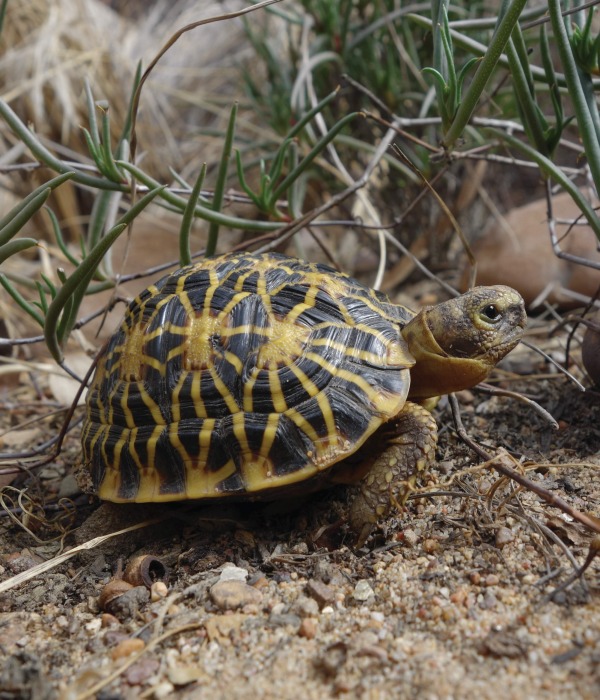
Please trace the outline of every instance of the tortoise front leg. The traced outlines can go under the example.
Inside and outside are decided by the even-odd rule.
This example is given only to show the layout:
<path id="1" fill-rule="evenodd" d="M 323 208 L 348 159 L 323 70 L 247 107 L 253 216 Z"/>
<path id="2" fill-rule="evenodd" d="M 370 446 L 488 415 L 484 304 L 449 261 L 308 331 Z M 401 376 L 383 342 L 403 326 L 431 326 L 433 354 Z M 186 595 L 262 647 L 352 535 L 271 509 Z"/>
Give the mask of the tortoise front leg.
<path id="1" fill-rule="evenodd" d="M 349 519 L 351 527 L 358 535 L 358 546 L 362 546 L 376 523 L 387 516 L 393 506 L 403 506 L 410 493 L 415 487 L 419 474 L 425 471 L 435 463 L 435 455 L 437 440 L 437 425 L 431 413 L 418 404 L 407 402 L 399 415 L 392 421 L 384 426 L 371 440 L 387 442 L 387 446 L 375 459 L 360 483 L 358 493 L 351 506 Z"/>

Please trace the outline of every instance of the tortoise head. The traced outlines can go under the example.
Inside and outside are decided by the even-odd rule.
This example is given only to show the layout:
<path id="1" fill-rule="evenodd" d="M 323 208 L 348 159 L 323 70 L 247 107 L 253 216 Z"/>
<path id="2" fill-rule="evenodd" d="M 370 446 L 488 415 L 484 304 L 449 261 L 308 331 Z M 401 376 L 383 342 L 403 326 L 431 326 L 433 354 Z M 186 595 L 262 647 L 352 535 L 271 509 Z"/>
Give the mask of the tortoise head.
<path id="1" fill-rule="evenodd" d="M 424 309 L 405 326 L 402 333 L 416 362 L 411 371 L 411 382 L 409 398 L 427 398 L 471 387 L 484 380 L 499 361 L 518 344 L 523 334 L 526 323 L 526 314 L 523 300 L 519 294 L 510 287 L 498 285 L 487 287 L 477 287 L 459 297 Z"/>

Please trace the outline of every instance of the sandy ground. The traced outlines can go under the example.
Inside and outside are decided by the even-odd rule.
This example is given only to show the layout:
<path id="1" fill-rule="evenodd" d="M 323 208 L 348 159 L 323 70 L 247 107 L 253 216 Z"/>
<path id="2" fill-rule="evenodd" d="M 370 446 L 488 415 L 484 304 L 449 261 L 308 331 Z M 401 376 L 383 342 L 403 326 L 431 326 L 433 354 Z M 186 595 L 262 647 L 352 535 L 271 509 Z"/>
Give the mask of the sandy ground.
<path id="1" fill-rule="evenodd" d="M 407 511 L 392 516 L 361 550 L 354 550 L 344 520 L 350 491 L 342 488 L 311 496 L 305 503 L 242 506 L 206 510 L 104 507 L 75 495 L 77 526 L 63 541 L 67 548 L 149 517 L 163 521 L 113 540 L 0 595 L 0 698 L 8 698 L 246 698 L 252 695 L 268 698 L 496 698 L 597 698 L 600 692 L 600 563 L 592 562 L 585 576 L 564 587 L 588 554 L 592 533 L 532 493 L 517 489 L 478 462 L 456 436 L 448 406 L 442 403 L 436 414 L 440 428 L 439 471 L 427 497 L 411 500 Z M 512 399 L 462 392 L 462 413 L 469 435 L 492 450 L 502 447 L 522 455 L 527 477 L 584 513 L 600 516 L 600 396 L 594 389 L 583 393 L 563 378 L 540 379 L 540 363 L 530 352 L 519 352 L 500 376 L 504 384 L 534 395 L 560 421 L 558 432 L 528 406 Z M 40 543 L 5 517 L 1 518 L 0 573 L 3 581 L 53 556 L 59 545 Z M 153 555 L 169 570 L 167 584 L 133 588 L 100 611 L 98 598 L 114 570 L 137 554 Z M 45 493 L 73 488 L 69 472 L 80 451 L 75 428 L 60 459 L 39 475 Z M 5 389 L 4 402 L 13 406 L 12 422 L 38 410 L 30 379 Z M 539 372 L 513 387 L 511 370 Z M 50 538 L 50 528 L 29 522 L 42 541 Z M 59 419 L 41 424 L 52 432 Z M 23 408 L 28 393 L 32 400 L 31 412 Z"/>

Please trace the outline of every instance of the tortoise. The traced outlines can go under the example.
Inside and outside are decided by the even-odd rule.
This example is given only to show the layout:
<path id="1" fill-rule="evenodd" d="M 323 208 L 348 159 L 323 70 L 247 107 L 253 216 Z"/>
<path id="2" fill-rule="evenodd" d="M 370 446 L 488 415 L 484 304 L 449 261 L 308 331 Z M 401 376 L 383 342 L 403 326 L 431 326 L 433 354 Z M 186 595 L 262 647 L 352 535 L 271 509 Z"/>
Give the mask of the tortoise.
<path id="1" fill-rule="evenodd" d="M 516 291 L 506 286 L 478 287 L 459 297 L 415 312 L 326 265 L 301 261 L 278 254 L 254 254 L 242 252 L 204 259 L 161 278 L 132 301 L 119 328 L 101 351 L 87 396 L 83 438 L 82 478 L 101 499 L 116 502 L 158 502 L 191 499 L 276 499 L 338 483 L 360 483 L 348 519 L 362 540 L 394 504 L 403 504 L 421 476 L 435 463 L 437 424 L 425 405 L 432 397 L 477 385 L 520 340 L 527 320 L 522 299 Z"/>

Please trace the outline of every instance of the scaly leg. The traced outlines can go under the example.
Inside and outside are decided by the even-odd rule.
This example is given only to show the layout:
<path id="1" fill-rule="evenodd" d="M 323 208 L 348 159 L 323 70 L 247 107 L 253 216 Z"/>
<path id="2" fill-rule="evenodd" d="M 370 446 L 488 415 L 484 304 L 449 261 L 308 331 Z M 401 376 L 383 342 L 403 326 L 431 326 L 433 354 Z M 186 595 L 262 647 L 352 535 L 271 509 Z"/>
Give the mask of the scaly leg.
<path id="1" fill-rule="evenodd" d="M 386 516 L 394 505 L 399 506 L 404 505 L 409 495 L 415 488 L 419 474 L 430 468 L 435 462 L 435 455 L 437 440 L 437 425 L 432 415 L 424 407 L 408 401 L 399 415 L 392 421 L 384 426 L 374 437 L 375 441 L 379 440 L 387 442 L 387 446 L 375 460 L 359 485 L 359 491 L 350 509 L 350 525 L 358 535 L 358 546 L 362 546 L 376 523 Z"/>

